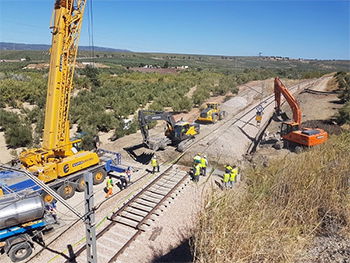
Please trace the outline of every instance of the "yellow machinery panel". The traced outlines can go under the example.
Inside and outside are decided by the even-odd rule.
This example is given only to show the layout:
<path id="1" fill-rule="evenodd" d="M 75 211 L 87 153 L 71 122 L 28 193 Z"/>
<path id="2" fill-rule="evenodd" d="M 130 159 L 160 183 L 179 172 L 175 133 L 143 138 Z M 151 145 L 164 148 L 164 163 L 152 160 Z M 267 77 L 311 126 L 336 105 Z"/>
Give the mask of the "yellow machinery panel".
<path id="1" fill-rule="evenodd" d="M 218 120 L 219 120 L 223 119 L 226 113 L 226 112 L 220 110 L 219 107 L 219 103 L 207 103 L 207 107 L 202 111 L 197 119 L 197 121 L 202 122 L 207 122 L 214 123 Z"/>
<path id="2" fill-rule="evenodd" d="M 59 178 L 64 177 L 71 174 L 82 170 L 99 163 L 99 159 L 96 153 L 87 151 L 82 151 L 77 154 L 62 159 L 58 161 L 54 160 L 50 162 L 46 162 L 42 167 L 37 165 L 29 167 L 29 171 L 37 174 L 38 178 L 46 183 L 51 182 Z"/>

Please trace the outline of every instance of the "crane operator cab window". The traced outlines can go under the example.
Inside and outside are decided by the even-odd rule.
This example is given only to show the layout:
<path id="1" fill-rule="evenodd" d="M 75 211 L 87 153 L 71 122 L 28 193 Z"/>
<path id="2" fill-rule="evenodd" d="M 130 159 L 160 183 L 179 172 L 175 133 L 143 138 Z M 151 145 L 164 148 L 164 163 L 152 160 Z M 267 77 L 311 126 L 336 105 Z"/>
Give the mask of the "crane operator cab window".
<path id="1" fill-rule="evenodd" d="M 75 153 L 76 153 L 82 150 L 82 141 L 78 141 L 74 143 L 73 142 L 72 152 Z"/>

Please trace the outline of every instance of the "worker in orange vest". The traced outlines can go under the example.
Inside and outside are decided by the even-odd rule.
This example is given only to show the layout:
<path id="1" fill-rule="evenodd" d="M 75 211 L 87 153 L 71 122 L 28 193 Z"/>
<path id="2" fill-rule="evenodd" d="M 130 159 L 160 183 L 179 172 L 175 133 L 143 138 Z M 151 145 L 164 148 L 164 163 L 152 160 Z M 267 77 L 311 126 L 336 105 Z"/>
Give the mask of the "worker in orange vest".
<path id="1" fill-rule="evenodd" d="M 106 190 L 107 190 L 105 198 L 106 198 L 110 197 L 113 193 L 113 181 L 111 176 L 109 176 L 108 180 L 107 178 L 106 186 Z"/>

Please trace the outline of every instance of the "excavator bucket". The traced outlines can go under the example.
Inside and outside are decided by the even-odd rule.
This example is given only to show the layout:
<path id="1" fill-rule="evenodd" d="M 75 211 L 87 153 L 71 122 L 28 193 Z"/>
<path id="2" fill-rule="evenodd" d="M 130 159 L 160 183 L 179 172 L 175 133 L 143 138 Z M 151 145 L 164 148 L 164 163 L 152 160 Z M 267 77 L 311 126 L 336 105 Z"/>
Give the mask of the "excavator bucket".
<path id="1" fill-rule="evenodd" d="M 280 112 L 280 114 L 277 114 L 276 111 L 273 115 L 273 117 L 272 117 L 274 121 L 279 122 L 283 122 L 289 120 L 290 120 L 290 119 L 285 112 Z"/>
<path id="2" fill-rule="evenodd" d="M 290 119 L 285 112 L 282 112 L 280 115 L 280 116 L 284 122 L 285 121 L 290 120 Z"/>

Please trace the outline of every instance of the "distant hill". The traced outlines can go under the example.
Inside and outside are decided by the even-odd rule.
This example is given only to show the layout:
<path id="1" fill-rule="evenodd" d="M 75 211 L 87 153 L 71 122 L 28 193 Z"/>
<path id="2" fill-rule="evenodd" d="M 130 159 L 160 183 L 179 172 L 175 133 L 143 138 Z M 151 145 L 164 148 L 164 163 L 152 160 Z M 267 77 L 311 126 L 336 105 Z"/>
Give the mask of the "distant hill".
<path id="1" fill-rule="evenodd" d="M 42 44 L 32 44 L 16 43 L 0 42 L 0 50 L 48 50 L 50 47 L 50 45 Z M 132 51 L 124 49 L 117 49 L 111 48 L 94 46 L 94 50 L 98 52 L 132 52 Z M 84 50 L 88 51 L 92 48 L 88 46 L 79 46 L 79 50 L 83 51 Z"/>

